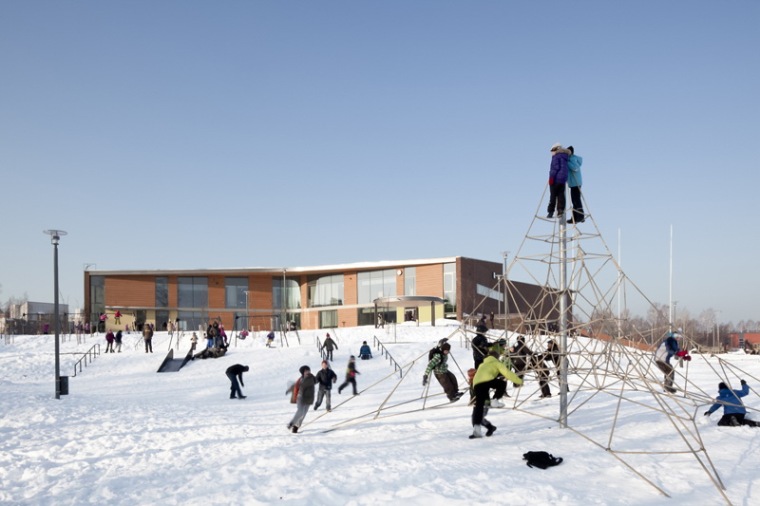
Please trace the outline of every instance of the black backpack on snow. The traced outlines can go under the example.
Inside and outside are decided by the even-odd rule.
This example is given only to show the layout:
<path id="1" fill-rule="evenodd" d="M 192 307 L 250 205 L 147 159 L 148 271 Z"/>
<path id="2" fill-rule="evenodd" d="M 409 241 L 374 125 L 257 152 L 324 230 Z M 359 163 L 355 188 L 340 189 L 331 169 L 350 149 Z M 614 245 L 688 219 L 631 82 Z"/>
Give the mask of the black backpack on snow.
<path id="1" fill-rule="evenodd" d="M 524 460 L 526 460 L 527 465 L 532 468 L 537 467 L 541 469 L 546 469 L 549 467 L 559 465 L 564 460 L 560 457 L 555 457 L 547 452 L 545 451 L 530 451 L 522 455 Z"/>

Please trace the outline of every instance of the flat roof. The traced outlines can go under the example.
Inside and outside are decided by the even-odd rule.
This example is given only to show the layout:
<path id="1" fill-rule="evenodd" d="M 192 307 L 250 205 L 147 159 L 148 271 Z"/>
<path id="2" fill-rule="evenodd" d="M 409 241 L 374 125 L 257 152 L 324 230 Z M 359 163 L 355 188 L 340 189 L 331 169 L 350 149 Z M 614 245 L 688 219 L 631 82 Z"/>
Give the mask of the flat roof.
<path id="1" fill-rule="evenodd" d="M 306 267 L 256 267 L 222 268 L 178 269 L 153 269 L 131 270 L 86 270 L 91 275 L 161 275 L 182 274 L 190 272 L 198 274 L 219 274 L 229 272 L 242 272 L 284 274 L 323 271 L 342 271 L 358 269 L 396 268 L 417 265 L 425 265 L 455 262 L 458 257 L 444 257 L 429 259 L 418 259 L 395 261 L 360 262 Z"/>

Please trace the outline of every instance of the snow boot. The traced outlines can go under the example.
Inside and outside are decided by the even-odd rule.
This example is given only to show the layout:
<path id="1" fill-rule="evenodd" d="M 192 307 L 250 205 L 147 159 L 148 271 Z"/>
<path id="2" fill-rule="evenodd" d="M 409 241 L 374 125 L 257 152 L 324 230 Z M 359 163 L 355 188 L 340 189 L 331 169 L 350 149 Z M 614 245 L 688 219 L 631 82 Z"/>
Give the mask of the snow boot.
<path id="1" fill-rule="evenodd" d="M 506 405 L 499 399 L 494 399 L 492 400 L 491 401 L 490 406 L 496 408 L 502 408 Z"/>
<path id="2" fill-rule="evenodd" d="M 469 436 L 469 439 L 474 439 L 481 438 L 483 437 L 482 433 L 482 429 L 481 425 L 473 425 L 473 434 Z"/>
<path id="3" fill-rule="evenodd" d="M 491 424 L 490 424 L 487 426 L 486 437 L 491 437 L 495 431 L 496 431 L 497 427 Z"/>

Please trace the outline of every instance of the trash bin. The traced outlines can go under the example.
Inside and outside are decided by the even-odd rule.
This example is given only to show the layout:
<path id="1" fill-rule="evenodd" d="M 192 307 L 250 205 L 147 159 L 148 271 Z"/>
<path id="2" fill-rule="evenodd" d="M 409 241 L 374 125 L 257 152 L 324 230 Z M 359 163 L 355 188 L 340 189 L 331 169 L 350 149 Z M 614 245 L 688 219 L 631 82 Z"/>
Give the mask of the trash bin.
<path id="1" fill-rule="evenodd" d="M 59 391 L 60 395 L 68 395 L 69 393 L 69 381 L 68 383 L 69 377 L 67 376 L 60 376 L 59 379 Z"/>

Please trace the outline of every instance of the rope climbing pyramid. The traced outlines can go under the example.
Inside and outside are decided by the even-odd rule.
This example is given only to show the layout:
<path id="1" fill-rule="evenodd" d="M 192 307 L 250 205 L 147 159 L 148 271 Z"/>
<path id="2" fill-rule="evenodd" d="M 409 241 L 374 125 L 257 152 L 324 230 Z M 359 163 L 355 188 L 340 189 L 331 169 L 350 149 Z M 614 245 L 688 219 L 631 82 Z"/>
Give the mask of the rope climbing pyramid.
<path id="1" fill-rule="evenodd" d="M 705 405 L 713 403 L 713 396 L 701 389 L 689 376 L 690 356 L 677 358 L 674 374 L 676 392 L 667 392 L 663 383 L 663 373 L 655 365 L 653 353 L 667 332 L 674 330 L 666 315 L 627 277 L 607 246 L 584 199 L 585 219 L 580 224 L 566 219 L 563 213 L 549 219 L 539 206 L 521 245 L 495 290 L 503 290 L 507 296 L 509 340 L 521 334 L 531 350 L 544 350 L 554 343 L 562 343 L 560 351 L 564 368 L 552 367 L 540 360 L 533 360 L 533 367 L 524 371 L 528 380 L 533 375 L 539 384 L 529 381 L 521 388 L 512 390 L 511 408 L 551 419 L 603 449 L 664 495 L 670 497 L 657 470 L 646 464 L 654 454 L 664 461 L 687 458 L 707 475 L 725 501 L 730 504 L 726 489 L 702 439 L 697 421 Z M 751 377 L 722 358 L 698 354 L 694 360 L 704 361 L 715 374 L 715 383 L 725 379 L 738 386 L 740 377 Z M 531 400 L 539 397 L 541 381 L 555 384 L 561 395 L 559 416 Z M 672 437 L 663 439 L 661 447 L 653 450 L 643 425 L 664 423 L 672 428 Z M 526 297 L 521 281 L 543 286 L 537 297 Z M 628 307 L 647 308 L 648 320 L 633 317 Z M 687 350 L 699 349 L 688 335 L 682 335 L 682 347 Z"/>

